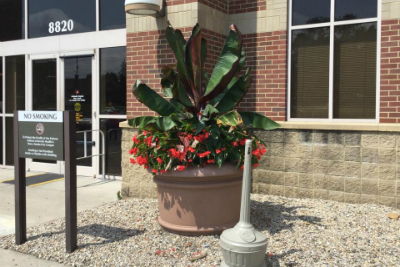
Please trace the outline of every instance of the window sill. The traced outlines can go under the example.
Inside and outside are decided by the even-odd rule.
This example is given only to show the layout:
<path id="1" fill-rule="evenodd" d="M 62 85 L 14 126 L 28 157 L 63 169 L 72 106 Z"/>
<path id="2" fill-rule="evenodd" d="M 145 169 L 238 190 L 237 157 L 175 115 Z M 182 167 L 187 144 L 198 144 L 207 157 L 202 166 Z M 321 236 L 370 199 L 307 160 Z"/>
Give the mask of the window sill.
<path id="1" fill-rule="evenodd" d="M 330 130 L 353 131 L 371 131 L 392 132 L 400 132 L 400 124 L 394 123 L 347 123 L 339 122 L 341 123 L 335 122 L 279 122 L 283 129 L 288 129 L 311 130 Z"/>

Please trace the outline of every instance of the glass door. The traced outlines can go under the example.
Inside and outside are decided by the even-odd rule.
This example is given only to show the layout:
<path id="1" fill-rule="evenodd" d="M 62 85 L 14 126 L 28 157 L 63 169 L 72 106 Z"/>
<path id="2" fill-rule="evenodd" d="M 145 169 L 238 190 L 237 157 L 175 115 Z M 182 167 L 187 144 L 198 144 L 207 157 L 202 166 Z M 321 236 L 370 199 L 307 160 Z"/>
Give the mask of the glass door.
<path id="1" fill-rule="evenodd" d="M 97 125 L 94 119 L 95 107 L 92 102 L 94 92 L 93 85 L 93 65 L 94 58 L 92 55 L 64 56 L 56 55 L 52 55 L 30 56 L 30 77 L 31 84 L 29 92 L 31 95 L 28 105 L 28 109 L 35 110 L 46 110 L 50 111 L 61 110 L 71 110 L 76 112 L 76 121 L 77 139 L 76 146 L 77 158 L 91 155 L 96 151 L 97 139 L 97 135 L 90 132 Z M 28 169 L 33 170 L 60 173 L 64 173 L 64 162 L 36 160 L 28 160 Z M 97 169 L 96 160 L 88 158 L 77 161 L 77 171 L 78 175 L 87 175 L 91 176 L 96 174 L 95 169 Z M 87 131 L 85 143 L 85 133 L 82 131 Z"/>
<path id="2" fill-rule="evenodd" d="M 94 117 L 93 92 L 93 65 L 94 58 L 90 55 L 85 55 L 83 56 L 70 56 L 62 58 L 63 73 L 62 90 L 64 102 L 64 110 L 71 110 L 76 112 L 76 118 L 77 142 L 76 147 L 77 157 L 80 158 L 87 156 L 92 156 L 97 143 L 96 134 L 92 134 L 91 130 L 94 129 Z M 94 175 L 94 163 L 96 162 L 95 158 L 85 158 L 77 161 L 78 169 L 78 174 L 85 175 Z M 90 131 L 86 133 L 86 140 L 85 137 L 85 131 Z"/>
<path id="3" fill-rule="evenodd" d="M 54 111 L 61 110 L 59 83 L 59 58 L 55 55 L 44 55 L 40 56 L 30 56 L 30 72 L 31 91 L 30 89 L 31 97 L 28 106 L 28 110 L 37 110 Z M 61 163 L 57 161 L 39 160 L 28 160 L 28 169 L 33 170 L 40 171 L 47 170 L 45 172 L 62 173 L 61 167 Z"/>

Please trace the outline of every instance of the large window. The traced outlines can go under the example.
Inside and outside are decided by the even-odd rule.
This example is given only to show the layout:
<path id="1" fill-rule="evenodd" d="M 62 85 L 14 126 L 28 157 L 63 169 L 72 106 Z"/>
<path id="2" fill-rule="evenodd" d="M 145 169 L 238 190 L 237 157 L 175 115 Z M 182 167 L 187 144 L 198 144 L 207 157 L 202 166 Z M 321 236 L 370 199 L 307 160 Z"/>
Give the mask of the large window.
<path id="1" fill-rule="evenodd" d="M 124 4 L 125 0 L 99 0 L 100 6 L 100 30 L 108 30 L 112 29 L 125 28 L 126 22 L 125 12 L 124 8 Z"/>
<path id="2" fill-rule="evenodd" d="M 24 38 L 23 32 L 24 34 L 24 0 L 0 0 L 0 41 L 6 41 L 22 39 Z"/>
<path id="3" fill-rule="evenodd" d="M 126 120 L 126 47 L 113 47 L 100 49 L 100 129 L 105 133 L 106 153 L 105 169 L 107 174 L 121 176 L 121 141 L 122 133 L 119 124 L 121 121 Z"/>
<path id="4" fill-rule="evenodd" d="M 16 56 L 0 57 L 0 132 L 0 165 L 13 165 L 13 140 L 14 136 L 13 131 L 13 112 L 17 109 L 21 110 L 25 109 L 25 56 L 23 55 Z"/>
<path id="5" fill-rule="evenodd" d="M 291 0 L 290 51 L 290 72 L 289 93 L 290 97 L 289 106 L 290 112 L 289 119 L 367 119 L 371 120 L 376 119 L 377 71 L 377 54 L 378 20 L 377 16 L 378 0 Z"/>
<path id="6" fill-rule="evenodd" d="M 50 0 L 30 0 L 28 9 L 29 17 L 29 38 L 48 36 L 71 33 L 87 32 L 96 30 L 96 0 L 56 0 L 58 1 Z"/>

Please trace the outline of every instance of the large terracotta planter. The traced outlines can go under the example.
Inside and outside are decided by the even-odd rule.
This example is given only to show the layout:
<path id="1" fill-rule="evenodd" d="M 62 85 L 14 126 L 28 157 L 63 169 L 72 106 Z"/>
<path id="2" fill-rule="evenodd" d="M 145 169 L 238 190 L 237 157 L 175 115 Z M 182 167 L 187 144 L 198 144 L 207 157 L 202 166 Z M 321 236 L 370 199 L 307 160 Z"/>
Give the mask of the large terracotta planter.
<path id="1" fill-rule="evenodd" d="M 227 165 L 220 168 L 213 166 L 208 166 L 204 168 L 189 168 L 182 172 L 170 172 L 160 175 L 154 175 L 154 181 L 157 185 L 158 192 L 159 214 L 158 220 L 161 226 L 167 230 L 173 232 L 186 235 L 198 235 L 215 234 L 220 233 L 224 230 L 232 227 L 238 222 L 240 214 L 240 204 L 242 180 L 242 171 L 231 165 Z"/>

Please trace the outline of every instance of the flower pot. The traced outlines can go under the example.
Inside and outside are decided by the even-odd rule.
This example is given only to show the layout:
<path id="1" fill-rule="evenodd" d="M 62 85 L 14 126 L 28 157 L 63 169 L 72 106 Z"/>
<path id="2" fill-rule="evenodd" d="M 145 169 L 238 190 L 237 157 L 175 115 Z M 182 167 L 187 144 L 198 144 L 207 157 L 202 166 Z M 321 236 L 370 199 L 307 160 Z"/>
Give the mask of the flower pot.
<path id="1" fill-rule="evenodd" d="M 240 206 L 242 179 L 242 171 L 231 165 L 225 165 L 220 168 L 211 165 L 203 168 L 190 168 L 181 172 L 170 172 L 154 176 L 154 181 L 157 185 L 159 210 L 159 216 L 158 220 L 160 225 L 167 230 L 176 233 L 187 235 L 203 235 L 216 234 L 220 233 L 224 230 L 232 227 L 238 222 L 240 214 Z"/>

